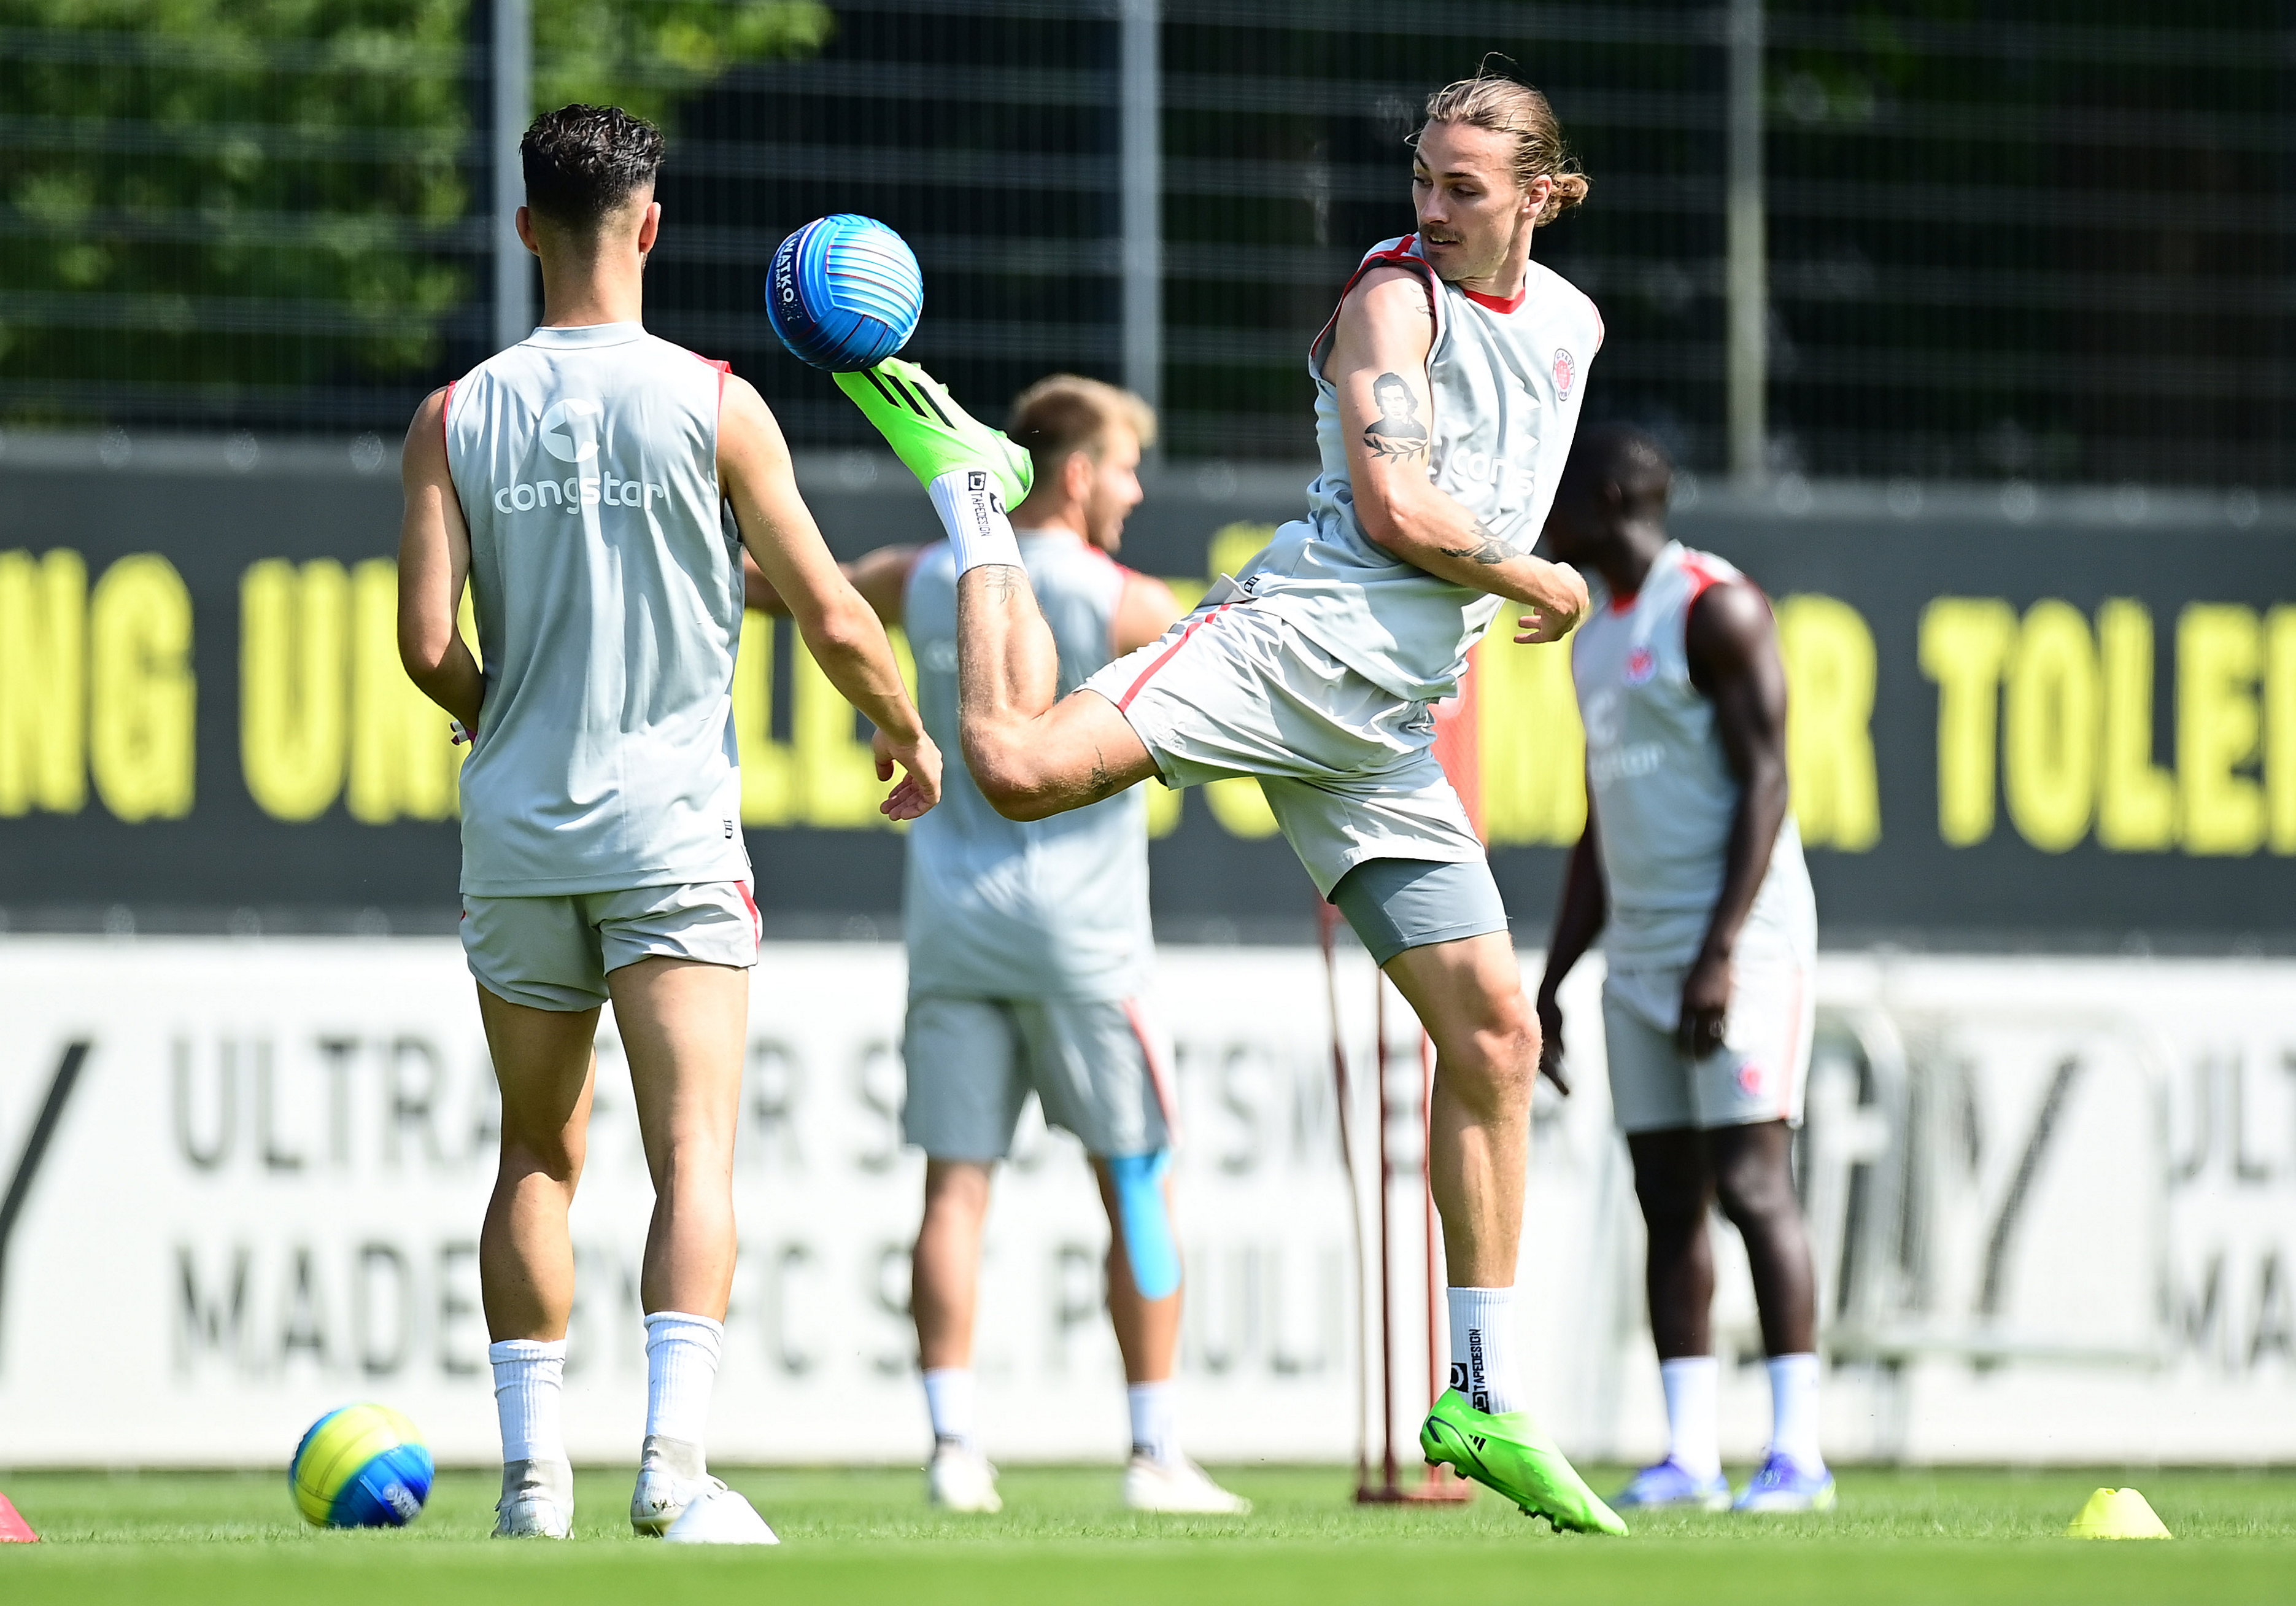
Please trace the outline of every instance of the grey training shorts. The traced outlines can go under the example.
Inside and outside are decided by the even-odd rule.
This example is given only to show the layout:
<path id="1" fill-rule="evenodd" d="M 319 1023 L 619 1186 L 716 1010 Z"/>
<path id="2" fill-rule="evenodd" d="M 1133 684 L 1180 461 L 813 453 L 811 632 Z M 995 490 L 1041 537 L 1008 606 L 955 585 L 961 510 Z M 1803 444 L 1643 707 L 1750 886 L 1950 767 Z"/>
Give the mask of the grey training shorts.
<path id="1" fill-rule="evenodd" d="M 1616 1121 L 1624 1132 L 1714 1128 L 1780 1120 L 1797 1125 L 1801 1118 L 1815 1024 L 1814 957 L 1787 945 L 1742 941 L 1734 961 L 1734 983 L 1722 1047 L 1702 1059 L 1693 1059 L 1677 1047 L 1677 1031 L 1686 966 L 1611 970 L 1604 981 L 1603 1007 L 1609 1072 Z"/>
<path id="2" fill-rule="evenodd" d="M 1037 1092 L 1046 1124 L 1072 1132 L 1093 1156 L 1107 1157 L 1150 1153 L 1170 1146 L 1175 1118 L 1165 1067 L 1170 1059 L 1161 1034 L 1136 1001 L 1004 1000 L 918 995 L 909 1001 L 903 1049 L 908 1088 L 902 1118 L 905 1139 L 935 1159 L 988 1163 L 1006 1157 L 1029 1092 Z"/>
<path id="3" fill-rule="evenodd" d="M 543 896 L 464 896 L 461 934 L 470 970 L 486 990 L 512 1003 L 545 1010 L 570 1012 L 596 1008 L 607 1001 L 606 974 L 650 957 L 678 958 L 746 969 L 758 962 L 760 929 L 756 907 L 746 883 L 725 881 L 659 885 L 617 891 Z"/>
<path id="4" fill-rule="evenodd" d="M 1111 663 L 1085 680 L 1084 687 L 1113 703 L 1150 752 L 1166 785 L 1178 788 L 1240 775 L 1255 777 L 1280 828 L 1323 896 L 1328 897 L 1349 871 L 1365 861 L 1384 858 L 1467 863 L 1484 861 L 1485 850 L 1433 752 L 1434 716 L 1431 704 L 1406 701 L 1363 677 L 1286 622 L 1248 600 L 1201 607 L 1153 644 Z"/>
<path id="5" fill-rule="evenodd" d="M 1385 858 L 1364 861 L 1342 878 L 1330 897 L 1381 967 L 1407 949 L 1509 929 L 1508 916 L 1487 861 L 1451 862 Z"/>

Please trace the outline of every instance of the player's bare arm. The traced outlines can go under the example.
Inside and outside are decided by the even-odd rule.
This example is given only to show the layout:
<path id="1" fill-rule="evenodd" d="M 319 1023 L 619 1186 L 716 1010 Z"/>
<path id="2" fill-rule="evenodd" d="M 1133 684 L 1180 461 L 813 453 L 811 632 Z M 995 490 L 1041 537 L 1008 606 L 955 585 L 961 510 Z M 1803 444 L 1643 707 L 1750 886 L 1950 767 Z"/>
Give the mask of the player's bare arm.
<path id="1" fill-rule="evenodd" d="M 1732 984 L 1731 955 L 1766 876 L 1790 800 L 1785 752 L 1787 688 L 1773 616 L 1763 593 L 1749 583 L 1712 586 L 1691 607 L 1685 628 L 1685 648 L 1693 683 L 1713 702 L 1718 738 L 1741 791 L 1726 849 L 1724 881 L 1699 955 L 1685 977 L 1679 1030 L 1685 1051 L 1702 1058 L 1722 1044 Z"/>
<path id="2" fill-rule="evenodd" d="M 898 626 L 903 622 L 904 599 L 909 572 L 922 548 L 914 544 L 882 547 L 840 567 L 849 582 L 887 626 Z M 790 607 L 746 551 L 743 559 L 745 606 L 775 616 L 788 617 Z"/>
<path id="3" fill-rule="evenodd" d="M 1540 1070 L 1566 1096 L 1570 1091 L 1564 1066 L 1563 1022 L 1558 994 L 1564 979 L 1589 950 L 1607 921 L 1607 890 L 1600 861 L 1598 828 L 1589 786 L 1587 817 L 1584 831 L 1567 864 L 1565 879 L 1536 1001 L 1541 1033 Z"/>
<path id="4" fill-rule="evenodd" d="M 1587 589 L 1574 570 L 1531 556 L 1536 532 L 1517 542 L 1498 537 L 1430 480 L 1428 437 L 1433 406 L 1425 366 L 1434 337 L 1433 314 L 1425 281 L 1404 268 L 1382 268 L 1365 275 L 1342 302 L 1325 371 L 1337 387 L 1357 515 L 1367 537 L 1395 556 L 1446 580 L 1526 605 L 1518 642 L 1558 640 L 1576 624 L 1587 607 Z"/>
<path id="5" fill-rule="evenodd" d="M 833 560 L 798 490 L 787 448 L 773 417 L 751 385 L 737 378 L 727 379 L 720 417 L 718 459 L 720 480 L 732 504 L 745 548 L 775 597 L 783 600 L 818 665 L 839 691 L 875 726 L 878 776 L 890 780 L 896 763 L 906 772 L 880 809 L 893 819 L 915 819 L 939 802 L 941 760 L 903 685 L 882 622 Z"/>
<path id="6" fill-rule="evenodd" d="M 432 392 L 416 411 L 401 458 L 405 503 L 398 567 L 398 645 L 404 668 L 416 687 L 475 735 L 485 685 L 480 669 L 457 629 L 457 614 L 471 565 L 470 535 L 449 472 L 443 424 L 446 391 Z"/>
<path id="7" fill-rule="evenodd" d="M 1111 649 L 1117 656 L 1157 641 L 1185 613 L 1168 585 L 1160 579 L 1129 571 L 1111 622 Z"/>

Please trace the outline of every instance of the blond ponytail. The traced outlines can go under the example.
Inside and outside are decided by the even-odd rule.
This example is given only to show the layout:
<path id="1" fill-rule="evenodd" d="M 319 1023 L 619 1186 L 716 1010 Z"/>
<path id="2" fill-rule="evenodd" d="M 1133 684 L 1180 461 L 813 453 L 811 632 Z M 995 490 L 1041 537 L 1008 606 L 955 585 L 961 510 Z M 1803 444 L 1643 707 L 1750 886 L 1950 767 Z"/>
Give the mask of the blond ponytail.
<path id="1" fill-rule="evenodd" d="M 1513 136 L 1516 144 L 1513 168 L 1517 182 L 1527 189 L 1539 176 L 1552 179 L 1552 193 L 1534 223 L 1542 226 L 1586 200 L 1591 185 L 1564 144 L 1561 128 L 1546 97 L 1539 91 L 1503 77 L 1482 75 L 1455 82 L 1431 95 L 1425 105 L 1426 122 L 1469 126 Z"/>

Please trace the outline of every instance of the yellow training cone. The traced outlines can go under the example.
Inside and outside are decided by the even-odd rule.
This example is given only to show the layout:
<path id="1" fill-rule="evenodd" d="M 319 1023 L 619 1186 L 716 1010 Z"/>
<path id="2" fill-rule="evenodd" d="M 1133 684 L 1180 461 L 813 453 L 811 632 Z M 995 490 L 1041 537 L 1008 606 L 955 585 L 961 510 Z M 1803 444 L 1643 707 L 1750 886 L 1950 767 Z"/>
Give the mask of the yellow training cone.
<path id="1" fill-rule="evenodd" d="M 2166 1539 L 2173 1537 L 2137 1489 L 2099 1488 L 2089 1497 L 2066 1529 L 2066 1536 L 2087 1539 Z"/>

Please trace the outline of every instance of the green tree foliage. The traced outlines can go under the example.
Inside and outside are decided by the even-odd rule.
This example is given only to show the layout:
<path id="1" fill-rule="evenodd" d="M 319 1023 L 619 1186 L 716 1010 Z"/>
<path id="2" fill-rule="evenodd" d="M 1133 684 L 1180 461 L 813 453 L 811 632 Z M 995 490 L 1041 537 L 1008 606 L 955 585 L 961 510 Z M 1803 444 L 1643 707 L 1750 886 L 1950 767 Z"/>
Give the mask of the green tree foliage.
<path id="1" fill-rule="evenodd" d="M 362 385 L 433 363 L 454 318 L 480 326 L 473 260 L 489 240 L 476 111 L 486 103 L 488 60 L 472 41 L 488 0 L 0 0 L 0 415 L 24 421 L 86 418 L 119 408 L 120 399 L 214 419 L 269 410 L 288 395 L 312 423 L 352 423 L 366 406 Z M 829 35 L 830 14 L 818 0 L 533 0 L 537 100 L 607 100 L 660 119 L 734 66 L 811 52 Z"/>

